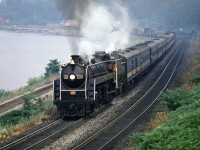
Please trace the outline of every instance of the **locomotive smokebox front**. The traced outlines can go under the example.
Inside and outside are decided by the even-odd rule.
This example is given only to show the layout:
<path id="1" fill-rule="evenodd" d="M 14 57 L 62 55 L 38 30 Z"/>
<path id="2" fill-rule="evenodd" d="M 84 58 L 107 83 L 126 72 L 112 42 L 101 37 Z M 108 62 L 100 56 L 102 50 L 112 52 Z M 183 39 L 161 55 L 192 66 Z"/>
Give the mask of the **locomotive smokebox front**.
<path id="1" fill-rule="evenodd" d="M 71 55 L 72 59 L 70 63 L 63 67 L 61 73 L 61 77 L 62 87 L 65 88 L 70 89 L 79 88 L 79 89 L 84 87 L 86 70 L 85 66 L 81 64 L 82 60 L 81 57 L 78 55 Z"/>

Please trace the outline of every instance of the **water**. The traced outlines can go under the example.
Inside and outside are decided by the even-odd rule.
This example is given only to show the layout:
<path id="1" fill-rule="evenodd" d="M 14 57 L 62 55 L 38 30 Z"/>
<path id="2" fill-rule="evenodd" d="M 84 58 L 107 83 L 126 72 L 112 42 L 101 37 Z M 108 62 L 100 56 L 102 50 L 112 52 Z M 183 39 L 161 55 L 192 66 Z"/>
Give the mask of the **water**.
<path id="1" fill-rule="evenodd" d="M 65 63 L 69 62 L 71 53 L 70 48 L 68 41 L 69 41 L 67 37 L 63 36 L 58 36 L 42 34 L 30 33 L 20 33 L 12 32 L 0 31 L 0 89 L 13 90 L 25 86 L 27 82 L 30 77 L 37 77 L 45 73 L 45 68 L 51 59 L 57 59 L 62 62 Z M 130 43 L 132 45 L 145 41 L 146 39 L 139 37 L 134 36 Z"/>
<path id="2" fill-rule="evenodd" d="M 27 33 L 20 33 L 0 31 L 0 89 L 13 90 L 26 85 L 27 81 L 30 77 L 37 77 L 44 74 L 46 65 L 49 63 L 49 60 L 57 58 L 59 61 L 63 61 L 65 63 L 70 60 L 71 51 L 70 53 L 69 48 L 67 37 L 63 36 L 59 36 Z"/>

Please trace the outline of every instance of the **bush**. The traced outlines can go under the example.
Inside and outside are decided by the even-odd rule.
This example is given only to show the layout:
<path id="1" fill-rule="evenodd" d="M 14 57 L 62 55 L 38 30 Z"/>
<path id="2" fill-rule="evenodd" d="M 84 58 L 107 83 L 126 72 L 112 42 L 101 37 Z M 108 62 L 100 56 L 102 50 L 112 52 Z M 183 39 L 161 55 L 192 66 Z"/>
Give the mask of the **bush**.
<path id="1" fill-rule="evenodd" d="M 0 122 L 1 126 L 11 125 L 15 125 L 22 121 L 24 119 L 30 117 L 31 113 L 32 108 L 33 110 L 32 105 L 33 105 L 30 101 L 33 97 L 30 95 L 26 95 L 22 97 L 23 101 L 23 108 L 19 110 L 14 110 L 0 117 Z"/>
<path id="2" fill-rule="evenodd" d="M 19 110 L 14 110 L 0 117 L 0 124 L 1 126 L 14 125 L 18 124 L 22 119 L 23 116 L 21 111 Z"/>
<path id="3" fill-rule="evenodd" d="M 36 116 L 48 108 L 52 105 L 52 102 L 45 102 L 39 99 L 40 100 L 34 100 L 32 95 L 27 94 L 29 95 L 24 95 L 22 99 L 23 99 L 23 106 L 22 108 L 18 110 L 14 110 L 0 117 L 0 124 L 1 126 L 14 125 L 18 124 L 22 121 L 25 120 L 29 120 L 31 116 Z"/>
<path id="4" fill-rule="evenodd" d="M 190 80 L 192 82 L 196 84 L 196 85 L 200 83 L 200 70 L 194 74 Z"/>
<path id="5" fill-rule="evenodd" d="M 169 119 L 166 123 L 155 129 L 151 132 L 143 134 L 139 134 L 135 136 L 133 136 L 133 141 L 138 144 L 137 145 L 137 149 L 154 149 L 161 150 L 165 149 L 178 150 L 198 149 L 200 146 L 200 134 L 199 136 L 200 128 L 200 107 L 195 105 L 190 105 L 189 108 L 186 106 L 178 108 L 177 111 L 170 115 Z M 132 145 L 133 147 L 133 142 Z"/>
<path id="6" fill-rule="evenodd" d="M 60 70 L 60 62 L 56 59 L 52 60 L 50 60 L 49 64 L 48 62 L 46 69 L 45 67 L 46 72 L 45 73 L 45 77 L 48 77 L 55 74 L 58 74 Z"/>
<path id="7" fill-rule="evenodd" d="M 0 89 L 0 99 L 1 99 L 8 96 L 10 93 L 10 92 L 3 89 Z"/>
<path id="8" fill-rule="evenodd" d="M 153 130 L 152 132 L 134 135 L 132 138 L 133 139 L 131 145 L 132 147 L 136 147 L 136 149 L 154 149 L 163 150 L 161 149 L 178 150 L 199 149 L 200 145 L 200 134 L 199 136 L 200 130 L 200 86 L 198 86 L 194 91 L 190 91 L 183 88 L 178 88 L 174 90 L 168 90 L 162 97 L 166 103 L 167 107 L 174 111 L 170 112 L 168 118 L 165 123 L 158 127 Z"/>
<path id="9" fill-rule="evenodd" d="M 181 106 L 181 102 L 182 100 L 188 98 L 186 97 L 190 96 L 190 91 L 186 90 L 188 89 L 182 88 L 178 88 L 174 90 L 168 90 L 164 93 L 161 95 L 161 99 L 170 111 L 176 110 L 177 108 Z"/>
<path id="10" fill-rule="evenodd" d="M 13 135 L 19 134 L 19 133 L 24 131 L 31 127 L 36 125 L 46 118 L 52 116 L 52 112 L 49 116 L 48 113 L 51 109 L 52 111 L 52 101 L 50 100 L 46 101 L 38 100 L 38 101 L 31 99 L 32 97 L 28 95 L 24 97 L 24 107 L 18 110 L 14 110 L 2 116 L 0 116 L 0 142 L 4 141 Z"/>
<path id="11" fill-rule="evenodd" d="M 173 110 L 169 114 L 164 124 L 163 124 L 156 128 L 151 132 L 134 135 L 131 142 L 130 149 L 153 149 L 160 150 L 164 149 L 169 150 L 191 150 L 189 149 L 195 150 L 200 149 L 200 91 L 200 68 L 199 61 L 200 63 L 199 51 L 200 45 L 198 41 L 195 47 L 193 57 L 194 59 L 191 65 L 194 68 L 189 71 L 190 73 L 195 71 L 195 74 L 191 76 L 190 83 L 191 85 L 191 81 L 196 84 L 195 89 L 194 87 L 190 90 L 183 88 L 178 88 L 174 90 L 168 90 L 161 96 L 161 100 L 162 100 L 169 110 Z"/>
<path id="12" fill-rule="evenodd" d="M 44 80 L 44 77 L 42 76 L 38 77 L 33 77 L 28 79 L 27 84 L 28 86 L 32 86 L 41 82 Z"/>

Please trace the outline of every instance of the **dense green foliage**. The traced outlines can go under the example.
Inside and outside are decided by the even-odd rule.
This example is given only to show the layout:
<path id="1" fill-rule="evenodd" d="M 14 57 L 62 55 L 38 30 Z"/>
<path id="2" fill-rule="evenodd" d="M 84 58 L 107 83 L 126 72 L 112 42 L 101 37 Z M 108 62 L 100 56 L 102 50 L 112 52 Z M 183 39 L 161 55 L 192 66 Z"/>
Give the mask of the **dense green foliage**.
<path id="1" fill-rule="evenodd" d="M 13 111 L 7 113 L 2 116 L 0 116 L 0 141 L 3 141 L 8 138 L 11 137 L 13 132 L 23 131 L 24 129 L 28 129 L 25 127 L 32 126 L 33 126 L 38 123 L 37 122 L 38 120 L 43 119 L 50 117 L 51 114 L 47 113 L 52 106 L 52 102 L 51 100 L 47 100 L 45 101 L 40 99 L 34 100 L 32 96 L 30 95 L 25 95 L 23 98 L 23 107 L 19 109 L 15 110 L 11 110 Z"/>
<path id="2" fill-rule="evenodd" d="M 5 126 L 16 125 L 25 120 L 27 120 L 31 117 L 33 116 L 37 116 L 40 113 L 44 111 L 47 107 L 46 102 L 39 99 L 40 100 L 33 100 L 33 97 L 30 95 L 24 95 L 22 99 L 23 99 L 23 107 L 22 109 L 14 110 L 0 117 L 0 126 Z"/>
<path id="3" fill-rule="evenodd" d="M 137 135 L 133 137 L 133 141 L 132 146 L 138 147 L 136 148 L 139 149 L 154 149 L 161 150 L 165 149 L 172 150 L 180 150 L 199 149 L 200 145 L 200 109 L 200 86 L 199 86 L 193 91 L 186 91 L 188 90 L 178 88 L 177 90 L 171 90 L 167 91 L 167 95 L 166 92 L 163 96 L 163 99 L 165 99 L 165 103 L 167 103 L 168 108 L 171 109 L 173 105 L 173 108 L 176 111 L 172 111 L 169 115 L 168 120 L 163 124 L 151 132 Z"/>
<path id="4" fill-rule="evenodd" d="M 164 93 L 161 96 L 161 98 L 164 103 L 170 111 L 174 111 L 175 110 L 179 107 L 181 106 L 183 101 L 186 101 L 187 97 L 190 97 L 190 91 L 186 90 L 188 89 L 182 88 L 178 88 L 174 90 L 168 90 Z"/>
<path id="5" fill-rule="evenodd" d="M 49 64 L 48 62 L 46 69 L 45 67 L 46 72 L 45 73 L 45 77 L 49 77 L 50 75 L 54 75 L 59 73 L 60 69 L 60 62 L 56 59 L 52 60 L 50 60 Z"/>
<path id="6" fill-rule="evenodd" d="M 117 0 L 113 1 L 103 0 L 100 1 L 96 0 L 92 0 L 97 2 L 102 3 L 109 7 L 109 9 L 111 12 L 115 2 L 119 2 L 127 8 L 128 8 L 130 17 L 135 19 L 138 24 L 143 27 L 147 27 L 148 26 L 153 28 L 171 30 L 177 30 L 181 28 L 190 30 L 195 29 L 200 30 L 200 18 L 199 20 L 200 12 L 199 8 L 200 4 L 200 0 L 169 0 L 165 1 L 157 0 Z M 72 2 L 75 2 L 71 0 L 7 0 L 5 5 L 0 3 L 0 16 L 9 19 L 11 23 L 18 24 L 37 24 L 58 23 L 63 19 L 71 19 L 75 12 L 75 7 Z M 78 0 L 83 4 L 84 4 L 84 0 Z M 63 5 L 63 1 L 65 1 L 65 5 Z"/>
<path id="7" fill-rule="evenodd" d="M 195 150 L 200 148 L 200 110 L 200 86 L 198 77 L 200 77 L 200 72 L 197 66 L 197 70 L 190 80 L 197 85 L 195 89 L 189 90 L 185 88 L 179 88 L 171 90 L 167 90 L 166 92 L 162 94 L 161 99 L 164 103 L 170 112 L 168 118 L 165 123 L 154 129 L 152 132 L 134 135 L 132 140 L 131 147 L 135 147 L 135 149 L 152 149 L 161 150 L 165 149 L 172 150 L 186 150 L 195 149 Z M 197 59 L 199 62 L 198 56 Z"/>
<path id="8" fill-rule="evenodd" d="M 192 76 L 191 80 L 193 83 L 198 84 L 200 83 L 200 69 Z"/>

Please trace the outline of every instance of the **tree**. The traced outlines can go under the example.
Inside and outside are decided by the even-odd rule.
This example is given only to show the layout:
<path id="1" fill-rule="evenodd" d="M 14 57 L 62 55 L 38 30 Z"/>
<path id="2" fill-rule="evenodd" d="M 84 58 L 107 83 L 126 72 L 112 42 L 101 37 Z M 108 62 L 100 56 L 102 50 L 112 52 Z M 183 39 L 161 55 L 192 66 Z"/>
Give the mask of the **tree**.
<path id="1" fill-rule="evenodd" d="M 52 60 L 49 60 L 51 61 L 47 64 L 47 68 L 46 66 L 45 69 L 46 71 L 44 75 L 46 76 L 44 77 L 49 77 L 51 75 L 58 74 L 60 70 L 60 62 L 56 59 Z"/>

